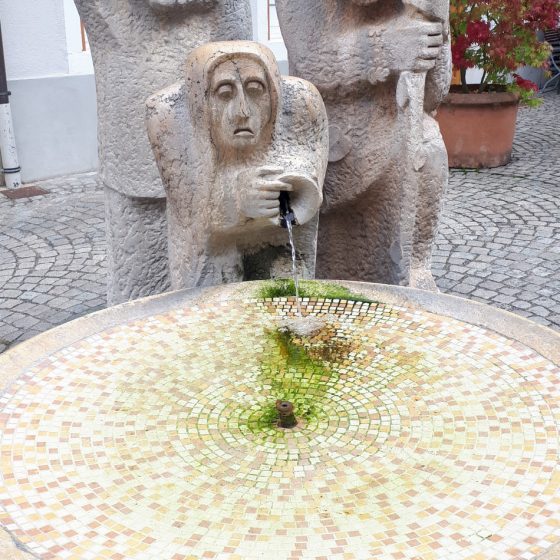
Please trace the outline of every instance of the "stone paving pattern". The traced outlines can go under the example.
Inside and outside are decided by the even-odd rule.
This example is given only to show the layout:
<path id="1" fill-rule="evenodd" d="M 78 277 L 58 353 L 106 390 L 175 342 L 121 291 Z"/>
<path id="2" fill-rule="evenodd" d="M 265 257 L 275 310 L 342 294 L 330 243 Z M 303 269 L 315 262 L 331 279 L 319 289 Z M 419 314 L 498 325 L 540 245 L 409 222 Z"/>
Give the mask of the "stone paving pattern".
<path id="1" fill-rule="evenodd" d="M 0 194 L 0 352 L 15 343 L 20 342 L 52 327 L 104 307 L 106 287 L 103 191 L 98 184 L 96 174 L 85 174 L 79 176 L 59 178 L 39 183 L 41 187 L 49 191 L 48 195 L 11 201 Z"/>
<path id="2" fill-rule="evenodd" d="M 550 93 L 540 109 L 520 111 L 513 163 L 505 167 L 477 172 L 452 171 L 434 258 L 433 270 L 438 286 L 443 292 L 473 299 L 509 310 L 560 330 L 560 148 L 560 138 L 556 125 L 560 120 L 560 96 Z M 0 353 L 12 345 L 63 322 L 104 307 L 106 286 L 103 193 L 93 173 L 44 181 L 38 185 L 50 191 L 48 195 L 12 201 L 0 196 Z"/>
<path id="3" fill-rule="evenodd" d="M 560 120 L 560 97 L 555 93 L 545 96 L 545 103 L 536 110 L 522 109 L 519 116 L 512 164 L 489 170 L 462 172 L 452 171 L 433 262 L 433 270 L 438 287 L 445 293 L 466 297 L 511 311 L 553 328 L 560 329 L 560 138 L 557 124 Z"/>

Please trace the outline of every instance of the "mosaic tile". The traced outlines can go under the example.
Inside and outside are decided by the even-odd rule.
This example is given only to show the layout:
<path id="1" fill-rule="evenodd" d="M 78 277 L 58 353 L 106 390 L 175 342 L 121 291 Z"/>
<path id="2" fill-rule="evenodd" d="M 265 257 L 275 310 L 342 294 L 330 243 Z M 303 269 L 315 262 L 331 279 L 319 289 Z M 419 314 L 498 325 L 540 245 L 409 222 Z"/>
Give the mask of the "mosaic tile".
<path id="1" fill-rule="evenodd" d="M 560 370 L 533 350 L 484 329 L 414 309 L 384 305 L 309 298 L 303 302 L 303 313 L 325 318 L 325 327 L 313 336 L 300 338 L 277 329 L 281 318 L 295 315 L 293 299 L 277 298 L 186 307 L 120 326 L 87 338 L 33 365 L 0 399 L 1 459 L 0 521 L 30 550 L 44 559 L 178 560 L 187 558 L 252 559 L 262 558 L 428 560 L 511 560 L 535 556 L 560 540 L 560 474 L 557 467 L 560 419 Z M 298 425 L 290 430 L 278 427 L 274 406 L 277 398 L 293 401 Z"/>

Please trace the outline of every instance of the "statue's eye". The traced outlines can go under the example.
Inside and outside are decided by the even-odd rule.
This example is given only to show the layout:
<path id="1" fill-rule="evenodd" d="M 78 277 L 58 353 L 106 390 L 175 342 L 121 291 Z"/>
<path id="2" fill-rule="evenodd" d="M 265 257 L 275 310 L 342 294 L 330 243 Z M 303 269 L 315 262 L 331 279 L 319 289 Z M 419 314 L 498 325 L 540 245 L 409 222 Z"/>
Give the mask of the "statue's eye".
<path id="1" fill-rule="evenodd" d="M 266 90 L 266 86 L 260 81 L 256 80 L 252 80 L 246 83 L 246 90 L 249 95 L 253 96 L 257 96 L 262 95 Z"/>
<path id="2" fill-rule="evenodd" d="M 234 92 L 234 88 L 232 84 L 227 83 L 223 84 L 222 84 L 217 88 L 216 93 L 220 99 L 224 100 L 228 100 L 232 99 Z"/>

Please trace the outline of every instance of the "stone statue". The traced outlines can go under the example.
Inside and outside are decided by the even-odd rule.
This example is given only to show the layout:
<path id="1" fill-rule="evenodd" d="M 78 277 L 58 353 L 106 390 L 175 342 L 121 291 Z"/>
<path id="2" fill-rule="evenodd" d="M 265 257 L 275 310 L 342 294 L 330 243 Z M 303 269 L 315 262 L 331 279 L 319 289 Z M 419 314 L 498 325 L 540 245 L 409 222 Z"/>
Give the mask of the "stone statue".
<path id="1" fill-rule="evenodd" d="M 108 253 L 108 302 L 112 304 L 165 291 L 169 286 L 165 213 L 165 194 L 145 131 L 145 101 L 148 96 L 175 80 L 188 53 L 194 48 L 209 41 L 219 40 L 250 39 L 252 32 L 249 0 L 74 0 L 86 27 L 94 61 L 98 100 L 100 176 L 105 188 Z"/>
<path id="2" fill-rule="evenodd" d="M 430 270 L 432 245 L 436 231 L 441 199 L 448 178 L 447 155 L 437 124 L 431 115 L 449 89 L 451 70 L 448 25 L 449 0 L 277 0 L 277 10 L 290 61 L 291 73 L 315 83 L 324 98 L 329 119 L 330 151 L 319 230 L 317 277 L 361 280 L 436 289 Z"/>
<path id="3" fill-rule="evenodd" d="M 152 96 L 147 103 L 148 133 L 167 193 L 168 236 L 171 282 L 173 289 L 290 275 L 292 264 L 287 232 L 281 228 L 280 197 L 287 193 L 297 224 L 293 229 L 297 249 L 299 273 L 306 278 L 314 276 L 318 214 L 322 199 L 322 186 L 327 165 L 328 135 L 326 112 L 320 95 L 314 86 L 298 78 L 280 77 L 276 60 L 268 48 L 253 42 L 238 41 L 207 44 L 194 50 L 187 59 L 184 80 Z"/>

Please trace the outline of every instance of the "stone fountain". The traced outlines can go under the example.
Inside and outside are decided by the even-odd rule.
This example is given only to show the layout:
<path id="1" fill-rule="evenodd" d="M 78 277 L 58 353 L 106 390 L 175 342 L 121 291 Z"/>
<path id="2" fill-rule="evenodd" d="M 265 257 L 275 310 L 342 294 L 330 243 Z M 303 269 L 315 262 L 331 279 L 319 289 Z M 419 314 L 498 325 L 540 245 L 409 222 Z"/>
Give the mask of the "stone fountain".
<path id="1" fill-rule="evenodd" d="M 289 276 L 292 268 L 292 258 L 282 220 L 279 198 L 281 193 L 288 197 L 298 225 L 294 230 L 299 271 L 304 277 L 314 277 L 318 219 L 328 155 L 328 136 L 326 112 L 321 96 L 311 83 L 292 77 L 281 77 L 273 53 L 265 46 L 249 41 L 212 42 L 195 49 L 187 57 L 183 79 L 150 97 L 147 103 L 148 133 L 167 193 L 167 204 L 170 276 L 173 290 L 237 281 Z"/>
<path id="2" fill-rule="evenodd" d="M 278 0 L 279 15 L 295 71 L 318 85 L 327 107 L 311 82 L 281 76 L 269 49 L 247 41 L 210 43 L 191 49 L 180 80 L 147 99 L 148 135 L 166 193 L 171 283 L 175 289 L 192 288 L 116 306 L 49 331 L 0 355 L 0 475 L 0 556 L 5 559 L 88 560 L 282 559 L 349 560 L 553 560 L 560 538 L 560 334 L 500 310 L 434 292 L 370 283 L 313 281 L 323 183 L 326 175 L 318 264 L 321 272 L 434 288 L 428 267 L 439 201 L 446 178 L 445 154 L 431 115 L 448 80 L 447 4 L 443 2 L 356 0 Z M 127 43 L 111 26 L 124 23 L 149 34 L 165 52 L 168 31 L 193 30 L 193 43 L 244 35 L 248 3 L 241 0 L 141 0 L 117 5 L 135 12 L 110 13 L 111 4 L 79 2 L 116 58 Z M 108 183 L 109 221 L 126 241 L 144 231 L 146 252 L 129 260 L 137 245 L 112 243 L 118 262 L 134 262 L 125 278 L 156 257 L 158 275 L 148 275 L 149 291 L 168 281 L 159 253 L 163 207 L 152 160 L 133 150 L 127 166 L 132 186 L 120 192 Z M 127 100 L 119 98 L 115 133 L 113 143 L 126 131 Z M 290 282 L 273 278 L 289 275 L 291 267 L 303 277 L 298 299 Z M 97 69 L 114 67 L 101 46 L 97 52 Z M 127 70 L 147 79 L 150 72 L 127 59 Z M 113 168 L 116 152 L 105 160 L 104 179 Z M 262 278 L 269 280 L 212 286 L 220 283 Z M 140 177 L 156 189 L 142 192 Z M 120 296 L 134 288 L 127 280 Z M 294 240 L 290 249 L 284 225 Z"/>

